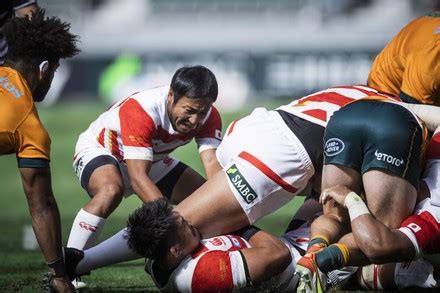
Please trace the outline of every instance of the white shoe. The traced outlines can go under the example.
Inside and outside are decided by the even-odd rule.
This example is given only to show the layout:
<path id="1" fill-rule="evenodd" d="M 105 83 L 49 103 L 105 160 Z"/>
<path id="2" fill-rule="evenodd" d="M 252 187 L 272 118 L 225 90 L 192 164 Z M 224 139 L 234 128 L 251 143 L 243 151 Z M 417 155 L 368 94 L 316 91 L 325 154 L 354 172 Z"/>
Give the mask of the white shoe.
<path id="1" fill-rule="evenodd" d="M 77 278 L 72 281 L 72 284 L 76 290 L 81 289 L 87 287 L 87 285 L 84 281 L 83 283 L 79 278 Z"/>

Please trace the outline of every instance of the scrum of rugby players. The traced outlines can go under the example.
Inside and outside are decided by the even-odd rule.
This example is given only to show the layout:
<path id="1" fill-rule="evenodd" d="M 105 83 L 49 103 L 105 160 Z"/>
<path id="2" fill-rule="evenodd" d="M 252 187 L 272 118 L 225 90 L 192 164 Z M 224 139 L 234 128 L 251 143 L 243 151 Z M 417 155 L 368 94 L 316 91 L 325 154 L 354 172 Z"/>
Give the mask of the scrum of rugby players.
<path id="1" fill-rule="evenodd" d="M 167 202 L 147 204 L 132 214 L 128 227 L 97 246 L 84 251 L 70 250 L 67 257 L 71 275 L 77 275 L 109 264 L 143 256 L 150 258 L 145 267 L 161 290 L 198 291 L 213 289 L 230 289 L 270 282 L 288 272 L 291 280 L 300 280 L 280 284 L 290 290 L 297 286 L 300 292 L 320 292 L 345 283 L 357 269 L 349 266 L 364 266 L 360 271 L 362 283 L 375 289 L 416 286 L 428 287 L 435 284 L 432 265 L 419 259 L 405 266 L 390 264 L 380 266 L 367 264 L 407 261 L 416 259 L 422 251 L 429 253 L 439 246 L 426 238 L 438 236 L 438 225 L 435 210 L 439 166 L 437 160 L 439 136 L 434 136 L 428 147 L 428 159 L 421 182 L 422 160 L 428 141 L 427 125 L 432 132 L 439 125 L 435 106 L 403 104 L 400 97 L 418 99 L 418 95 L 403 86 L 399 96 L 385 93 L 366 86 L 343 86 L 326 89 L 270 111 L 259 107 L 249 115 L 230 124 L 216 153 L 222 169 L 172 210 Z M 297 213 L 289 228 L 294 231 L 306 231 L 306 235 L 288 232 L 279 239 L 252 227 L 254 222 L 284 205 L 297 194 L 310 195 Z M 153 229 L 158 217 L 164 218 L 167 224 L 161 236 Z M 309 228 L 306 221 L 312 220 L 321 207 L 315 199 L 320 195 L 324 214 L 315 220 Z M 158 236 L 154 241 L 143 239 L 145 227 L 151 227 L 149 234 Z M 295 278 L 292 273 L 297 262 L 296 269 L 298 273 Z M 419 211 L 412 215 L 417 202 Z M 204 274 L 196 268 L 204 268 Z M 307 235 L 310 228 L 310 242 Z"/>

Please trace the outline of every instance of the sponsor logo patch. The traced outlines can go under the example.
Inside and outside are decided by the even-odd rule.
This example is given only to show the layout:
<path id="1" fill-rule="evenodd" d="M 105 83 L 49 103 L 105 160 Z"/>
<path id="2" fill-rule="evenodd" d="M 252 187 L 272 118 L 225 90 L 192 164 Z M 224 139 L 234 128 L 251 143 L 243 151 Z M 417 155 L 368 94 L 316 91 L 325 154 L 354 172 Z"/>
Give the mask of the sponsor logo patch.
<path id="1" fill-rule="evenodd" d="M 256 193 L 255 192 L 251 187 L 243 176 L 238 169 L 234 163 L 233 165 L 228 168 L 226 172 L 227 175 L 232 184 L 241 196 L 245 201 L 245 202 L 249 204 L 253 202 L 257 197 Z"/>
<path id="2" fill-rule="evenodd" d="M 375 154 L 376 158 L 378 161 L 382 161 L 388 163 L 397 167 L 400 167 L 404 162 L 404 160 L 403 159 L 399 159 L 385 153 L 383 153 L 379 152 L 376 148 Z"/>
<path id="3" fill-rule="evenodd" d="M 344 150 L 345 146 L 345 145 L 342 140 L 341 140 L 337 138 L 331 138 L 327 140 L 324 147 L 324 152 L 326 156 L 334 156 L 340 153 Z"/>

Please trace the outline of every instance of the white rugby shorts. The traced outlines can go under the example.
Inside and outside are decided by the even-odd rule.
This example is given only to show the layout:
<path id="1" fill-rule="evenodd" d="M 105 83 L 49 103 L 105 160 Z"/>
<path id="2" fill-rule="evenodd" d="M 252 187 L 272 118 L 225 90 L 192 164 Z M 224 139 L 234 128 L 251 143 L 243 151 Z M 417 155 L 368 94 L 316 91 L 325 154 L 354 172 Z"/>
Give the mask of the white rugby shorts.
<path id="1" fill-rule="evenodd" d="M 306 150 L 300 141 L 288 127 L 276 111 L 268 111 L 263 108 L 257 108 L 248 116 L 230 124 L 221 143 L 216 152 L 217 158 L 227 176 L 230 188 L 246 214 L 251 224 L 264 216 L 273 212 L 284 205 L 305 188 L 315 171 L 311 160 Z"/>
<path id="2" fill-rule="evenodd" d="M 84 170 L 88 163 L 97 157 L 104 155 L 112 157 L 118 162 L 120 173 L 121 171 L 124 187 L 124 197 L 128 197 L 134 193 L 130 183 L 127 166 L 124 162 L 119 161 L 108 149 L 101 146 L 85 136 L 81 135 L 76 146 L 73 164 L 74 170 L 81 184 L 81 179 Z M 149 177 L 155 184 L 164 177 L 179 164 L 180 161 L 170 156 L 168 156 L 160 160 L 152 163 L 151 168 L 148 174 Z"/>

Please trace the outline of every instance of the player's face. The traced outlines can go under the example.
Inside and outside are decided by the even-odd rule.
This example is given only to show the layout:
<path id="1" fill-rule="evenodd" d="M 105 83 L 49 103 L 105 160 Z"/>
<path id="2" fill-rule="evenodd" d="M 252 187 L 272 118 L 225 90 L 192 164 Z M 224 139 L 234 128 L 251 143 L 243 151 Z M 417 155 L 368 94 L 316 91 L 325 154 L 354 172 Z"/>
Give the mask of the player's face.
<path id="1" fill-rule="evenodd" d="M 43 101 L 45 97 L 51 86 L 52 81 L 54 77 L 54 75 L 56 71 L 59 66 L 58 62 L 52 66 L 50 66 L 48 70 L 41 76 L 38 84 L 34 90 L 33 93 L 33 100 L 37 102 Z"/>
<path id="2" fill-rule="evenodd" d="M 191 254 L 198 246 L 201 239 L 201 236 L 198 230 L 187 221 L 175 210 L 176 224 L 176 238 L 179 245 L 182 250 L 182 256 L 186 256 Z"/>
<path id="3" fill-rule="evenodd" d="M 170 91 L 167 102 L 168 114 L 172 125 L 174 130 L 182 134 L 186 134 L 200 126 L 203 120 L 206 116 L 213 102 L 208 99 L 191 99 L 184 96 L 179 99 L 176 104 L 174 101 L 174 94 Z"/>

